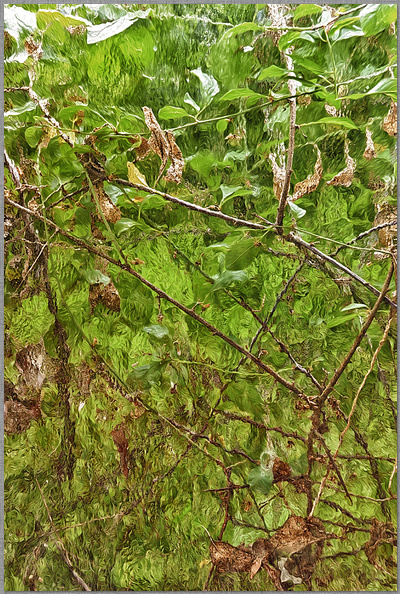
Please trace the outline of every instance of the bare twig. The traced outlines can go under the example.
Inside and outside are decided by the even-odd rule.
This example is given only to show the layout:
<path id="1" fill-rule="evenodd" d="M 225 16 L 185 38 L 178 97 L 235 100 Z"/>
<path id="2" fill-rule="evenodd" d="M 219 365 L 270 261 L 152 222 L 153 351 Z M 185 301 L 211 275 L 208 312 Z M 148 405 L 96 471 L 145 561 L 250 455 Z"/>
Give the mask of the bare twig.
<path id="1" fill-rule="evenodd" d="M 301 238 L 297 235 L 292 234 L 294 233 L 290 233 L 286 238 L 287 240 L 312 252 L 324 260 L 343 271 L 365 287 L 377 296 L 381 295 L 380 294 L 379 290 L 374 287 L 351 270 L 342 264 L 326 254 L 325 254 L 316 248 L 312 245 L 306 242 Z M 389 304 L 397 310 L 397 304 L 385 296 L 384 301 Z"/>
<path id="2" fill-rule="evenodd" d="M 337 457 L 340 448 L 343 442 L 345 435 L 350 427 L 352 417 L 360 394 L 365 384 L 368 377 L 372 371 L 375 364 L 375 362 L 380 351 L 387 338 L 393 318 L 392 314 L 387 324 L 381 340 L 373 355 L 369 370 L 367 371 L 355 396 L 350 413 L 348 418 L 346 427 L 343 430 L 340 436 L 337 448 L 332 461 L 331 456 L 329 456 L 332 466 L 336 467 L 335 461 Z M 315 509 L 322 494 L 322 492 L 330 473 L 330 466 L 328 466 L 326 473 L 321 482 L 317 496 L 314 501 L 309 517 L 313 515 Z M 385 284 L 387 290 L 393 271 L 393 263 L 388 275 Z M 361 333 L 360 333 L 352 347 L 352 349 L 357 342 L 356 348 L 361 341 L 360 337 Z M 347 488 L 341 481 L 342 485 L 346 493 L 349 497 Z M 348 354 L 345 359 L 345 361 L 350 359 Z M 374 309 L 375 309 L 374 316 L 377 310 L 376 303 Z M 378 298 L 377 302 L 379 307 L 380 298 Z M 363 335 L 361 337 L 362 338 L 367 330 L 369 323 Z M 385 293 L 383 288 L 382 295 Z M 382 498 L 378 501 L 384 501 Z M 325 402 L 321 399 L 321 403 Z M 355 349 L 354 347 L 353 354 L 354 353 Z M 373 318 L 372 318 L 370 322 L 371 323 Z M 343 362 L 341 366 L 342 367 L 344 362 Z"/>
<path id="3" fill-rule="evenodd" d="M 296 118 L 296 99 L 294 98 L 289 100 L 290 105 L 289 126 L 289 142 L 287 156 L 285 177 L 278 207 L 276 221 L 277 231 L 281 236 L 283 232 L 282 224 L 289 190 L 289 188 L 292 171 L 294 148 L 296 124 L 295 126 Z"/>
<path id="4" fill-rule="evenodd" d="M 394 270 L 394 266 L 392 262 L 381 292 L 372 309 L 360 332 L 346 356 L 339 367 L 335 372 L 329 383 L 318 399 L 318 405 L 321 407 L 333 389 L 356 350 L 357 349 L 371 324 L 374 319 L 379 307 L 381 304 L 388 289 Z"/>
<path id="5" fill-rule="evenodd" d="M 331 257 L 336 256 L 341 250 L 345 249 L 362 238 L 374 232 L 387 227 L 392 226 L 397 224 L 397 219 L 392 221 L 383 223 L 374 227 L 373 227 L 366 231 L 361 233 L 356 237 L 351 240 L 344 245 L 339 246 L 331 255 Z"/>
<path id="6" fill-rule="evenodd" d="M 130 182 L 120 178 L 114 178 L 113 183 L 136 189 L 139 191 L 146 192 L 159 196 L 170 202 L 178 204 L 188 209 L 213 217 L 219 218 L 227 221 L 235 226 L 241 226 L 259 230 L 266 230 L 269 228 L 264 225 L 248 221 L 227 215 L 219 211 L 199 206 L 166 193 L 147 186 Z M 274 227 L 274 223 L 268 222 L 269 227 Z"/>

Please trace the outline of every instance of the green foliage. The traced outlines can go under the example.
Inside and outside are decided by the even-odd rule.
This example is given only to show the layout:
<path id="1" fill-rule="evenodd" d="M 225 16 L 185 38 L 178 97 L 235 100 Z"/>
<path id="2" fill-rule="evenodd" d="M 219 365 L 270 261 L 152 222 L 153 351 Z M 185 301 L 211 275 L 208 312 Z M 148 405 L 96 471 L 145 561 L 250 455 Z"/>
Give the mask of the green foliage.
<path id="1" fill-rule="evenodd" d="M 390 305 L 383 301 L 371 322 L 370 315 L 377 297 L 354 274 L 381 291 L 394 253 L 393 226 L 370 230 L 396 218 L 396 139 L 387 122 L 396 99 L 396 5 L 281 5 L 286 24 L 277 28 L 269 4 L 114 4 L 6 5 L 5 10 L 5 150 L 17 169 L 6 165 L 5 346 L 5 379 L 12 386 L 6 400 L 23 403 L 29 423 L 5 434 L 5 590 L 81 590 L 58 546 L 61 540 L 76 572 L 94 590 L 202 590 L 210 575 L 210 538 L 245 546 L 276 533 L 291 515 L 307 517 L 315 500 L 314 516 L 322 521 L 328 536 L 311 578 L 292 590 L 395 590 L 394 529 L 396 518 L 396 322 L 387 327 Z M 184 161 L 183 178 L 177 183 L 159 176 L 161 148 L 141 158 L 150 133 L 142 114 L 145 106 L 174 138 Z M 252 578 L 245 573 L 213 573 L 208 590 L 267 591 L 277 588 L 263 569 Z M 296 97 L 293 163 L 282 235 L 275 228 L 279 196 L 275 163 L 286 175 L 294 84 Z M 326 401 L 317 404 L 368 319 L 371 323 Z M 296 185 L 316 174 L 319 157 L 322 171 L 312 189 L 291 202 Z M 298 236 L 333 259 L 323 259 L 292 241 Z M 143 191 L 129 185 L 132 162 Z M 38 359 L 24 351 L 44 345 Z M 273 461 L 280 462 L 289 474 L 280 476 Z M 352 277 L 336 266 L 335 261 L 352 271 Z M 334 182 L 347 170 L 347 183 Z M 386 295 L 393 301 L 394 278 Z M 370 132 L 375 155 L 368 153 Z M 329 469 L 320 499 L 316 496 Z"/>

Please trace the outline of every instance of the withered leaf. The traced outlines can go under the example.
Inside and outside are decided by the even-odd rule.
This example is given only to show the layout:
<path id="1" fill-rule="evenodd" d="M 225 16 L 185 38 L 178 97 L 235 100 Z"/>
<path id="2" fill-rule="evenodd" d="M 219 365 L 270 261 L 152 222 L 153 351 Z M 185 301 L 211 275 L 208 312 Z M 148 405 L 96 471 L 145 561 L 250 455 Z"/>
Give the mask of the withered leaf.
<path id="1" fill-rule="evenodd" d="M 139 138 L 135 137 L 131 142 L 135 145 L 138 141 L 139 142 L 138 146 L 133 146 L 136 152 L 137 159 L 140 160 L 144 159 L 150 152 L 151 150 L 149 143 L 146 138 L 140 137 Z"/>
<path id="2" fill-rule="evenodd" d="M 120 209 L 113 204 L 103 188 L 103 182 L 97 182 L 93 184 L 99 203 L 101 209 L 105 218 L 108 222 L 115 223 L 121 219 L 121 213 Z"/>
<path id="3" fill-rule="evenodd" d="M 161 165 L 158 177 L 154 185 L 156 185 L 161 177 L 167 163 L 170 158 L 171 164 L 164 179 L 167 181 L 172 181 L 176 183 L 180 182 L 182 175 L 184 164 L 182 153 L 176 143 L 174 136 L 169 132 L 164 133 L 157 121 L 151 109 L 147 107 L 143 107 L 146 125 L 152 133 L 148 145 L 161 159 Z M 142 148 L 143 141 L 140 146 Z M 146 148 L 144 144 L 144 152 Z"/>
<path id="4" fill-rule="evenodd" d="M 390 109 L 383 123 L 383 130 L 387 132 L 391 136 L 397 136 L 397 103 L 392 100 Z"/>
<path id="5" fill-rule="evenodd" d="M 284 183 L 285 177 L 286 172 L 284 167 L 279 167 L 277 163 L 276 164 L 276 159 L 274 154 L 270 154 L 269 157 L 272 165 L 273 175 L 273 189 L 276 197 L 279 201 L 280 199 Z"/>
<path id="6" fill-rule="evenodd" d="M 327 185 L 341 185 L 347 187 L 351 185 L 354 176 L 355 166 L 355 161 L 351 158 L 349 154 L 348 144 L 347 141 L 345 145 L 346 163 L 346 167 L 340 172 L 331 180 L 327 182 Z"/>
<path id="7" fill-rule="evenodd" d="M 149 143 L 150 148 L 161 158 L 161 165 L 158 177 L 155 183 L 155 186 L 161 177 L 168 160 L 169 154 L 169 144 L 166 138 L 151 109 L 145 106 L 143 108 L 146 124 L 151 132 Z"/>
<path id="8" fill-rule="evenodd" d="M 372 133 L 367 127 L 366 132 L 366 148 L 363 154 L 364 158 L 368 159 L 366 160 L 370 160 L 375 157 L 376 157 L 376 153 L 374 145 L 372 138 Z"/>
<path id="9" fill-rule="evenodd" d="M 296 200 L 307 194 L 309 194 L 316 190 L 321 180 L 323 171 L 322 165 L 321 154 L 317 146 L 317 160 L 314 169 L 314 173 L 310 175 L 304 180 L 296 184 L 294 190 L 292 201 Z"/>
<path id="10" fill-rule="evenodd" d="M 166 136 L 169 146 L 169 157 L 171 161 L 171 164 L 164 179 L 167 181 L 172 181 L 178 184 L 181 179 L 184 166 L 184 162 L 182 154 L 180 150 L 175 141 L 174 137 L 171 133 L 167 131 Z"/>

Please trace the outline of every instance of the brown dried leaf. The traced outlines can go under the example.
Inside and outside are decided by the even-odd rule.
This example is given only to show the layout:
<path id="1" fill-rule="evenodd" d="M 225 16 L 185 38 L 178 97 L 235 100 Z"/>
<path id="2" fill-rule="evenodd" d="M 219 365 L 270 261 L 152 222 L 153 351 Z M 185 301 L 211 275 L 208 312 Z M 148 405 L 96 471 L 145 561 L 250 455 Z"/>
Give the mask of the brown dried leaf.
<path id="1" fill-rule="evenodd" d="M 34 413 L 20 402 L 12 401 L 6 401 L 4 404 L 4 428 L 5 432 L 11 434 L 22 433 L 28 429 L 31 422 L 35 417 Z"/>
<path id="2" fill-rule="evenodd" d="M 387 132 L 391 136 L 397 136 L 397 103 L 392 100 L 390 109 L 383 123 L 383 130 Z"/>
<path id="3" fill-rule="evenodd" d="M 104 305 L 110 310 L 116 312 L 120 312 L 120 296 L 117 290 L 111 281 L 110 283 L 106 285 L 100 284 L 90 285 L 89 292 L 89 300 L 91 307 L 92 312 L 98 303 L 102 303 Z"/>
<path id="4" fill-rule="evenodd" d="M 44 348 L 43 339 L 37 345 L 29 345 L 16 353 L 15 360 L 16 367 L 21 374 L 23 380 L 28 387 L 32 387 L 36 390 L 40 390 L 46 377 L 44 370 L 45 349 Z"/>
<path id="5" fill-rule="evenodd" d="M 134 147 L 136 152 L 137 157 L 138 161 L 143 159 L 150 153 L 151 149 L 148 140 L 142 137 L 138 137 L 140 138 L 134 138 L 132 142 L 135 145 L 138 140 L 140 140 L 140 144 L 139 145 Z"/>
<path id="6" fill-rule="evenodd" d="M 212 563 L 214 564 L 218 573 L 250 571 L 252 567 L 254 559 L 251 554 L 233 546 L 225 542 L 212 542 L 210 546 L 210 555 Z"/>
<path id="7" fill-rule="evenodd" d="M 280 200 L 285 178 L 285 167 L 279 167 L 276 162 L 275 155 L 270 153 L 269 158 L 272 164 L 273 176 L 273 188 L 276 198 Z"/>
<path id="8" fill-rule="evenodd" d="M 374 227 L 382 224 L 396 221 L 397 217 L 397 208 L 385 201 L 384 203 L 377 204 L 377 213 L 374 220 Z M 397 224 L 395 224 L 378 230 L 379 243 L 383 247 L 389 249 L 393 248 L 397 238 Z"/>
<path id="9" fill-rule="evenodd" d="M 348 148 L 348 144 L 346 142 L 345 146 L 346 162 L 346 168 L 341 171 L 331 180 L 327 182 L 327 185 L 341 185 L 347 187 L 351 185 L 354 176 L 355 166 L 355 161 L 350 157 Z"/>
<path id="10" fill-rule="evenodd" d="M 162 161 L 158 177 L 154 185 L 157 184 L 166 166 L 168 159 L 170 159 L 171 164 L 164 179 L 167 181 L 172 181 L 176 183 L 180 183 L 184 166 L 184 162 L 182 154 L 176 143 L 174 136 L 168 131 L 164 133 L 158 123 L 151 109 L 147 107 L 143 107 L 143 111 L 145 116 L 145 121 L 147 126 L 151 132 L 151 136 L 148 145 L 161 159 Z M 143 154 L 142 158 L 148 154 L 147 147 L 142 141 L 140 148 L 144 145 Z"/>
<path id="11" fill-rule="evenodd" d="M 86 29 L 85 25 L 80 25 L 76 26 L 70 26 L 66 27 L 66 30 L 73 36 L 79 35 L 83 35 L 86 31 Z"/>
<path id="12" fill-rule="evenodd" d="M 296 200 L 307 194 L 309 194 L 316 190 L 321 180 L 323 171 L 322 164 L 321 154 L 317 146 L 317 160 L 314 169 L 314 173 L 310 175 L 304 180 L 296 184 L 294 190 L 292 201 Z"/>
<path id="13" fill-rule="evenodd" d="M 372 138 L 372 133 L 367 127 L 366 132 L 366 148 L 363 154 L 364 158 L 368 159 L 366 160 L 370 160 L 375 157 L 376 157 L 376 153 L 374 145 Z"/>
<path id="14" fill-rule="evenodd" d="M 251 581 L 261 567 L 262 563 L 262 559 L 260 558 L 256 558 L 253 563 L 250 570 L 250 579 Z"/>
<path id="15" fill-rule="evenodd" d="M 288 478 L 291 474 L 291 469 L 288 463 L 283 461 L 278 458 L 277 457 L 274 461 L 273 466 L 273 477 L 275 482 L 279 482 Z"/>
<path id="16" fill-rule="evenodd" d="M 146 124 L 151 132 L 149 143 L 150 148 L 160 157 L 162 162 L 157 180 L 156 179 L 155 185 L 157 184 L 167 163 L 169 155 L 169 144 L 166 138 L 151 109 L 145 106 L 143 109 Z"/>
<path id="17" fill-rule="evenodd" d="M 99 203 L 100 206 L 105 218 L 108 222 L 115 223 L 121 219 L 121 213 L 120 209 L 113 204 L 103 188 L 103 182 L 98 182 L 94 184 L 94 186 Z"/>
<path id="18" fill-rule="evenodd" d="M 339 113 L 337 109 L 333 106 L 326 103 L 325 105 L 325 109 L 327 113 L 331 116 L 335 117 L 339 115 Z"/>
<path id="19" fill-rule="evenodd" d="M 392 523 L 385 523 L 381 522 L 376 519 L 373 519 L 373 524 L 370 531 L 370 540 L 364 545 L 364 551 L 369 562 L 378 569 L 385 571 L 376 559 L 378 546 L 385 543 L 396 545 L 396 538 Z"/>
<path id="20" fill-rule="evenodd" d="M 167 131 L 166 136 L 169 146 L 169 157 L 171 161 L 171 165 L 168 170 L 166 176 L 164 177 L 165 181 L 172 181 L 178 184 L 180 183 L 184 166 L 184 162 L 182 154 L 180 150 L 175 141 L 174 137 L 171 133 Z"/>

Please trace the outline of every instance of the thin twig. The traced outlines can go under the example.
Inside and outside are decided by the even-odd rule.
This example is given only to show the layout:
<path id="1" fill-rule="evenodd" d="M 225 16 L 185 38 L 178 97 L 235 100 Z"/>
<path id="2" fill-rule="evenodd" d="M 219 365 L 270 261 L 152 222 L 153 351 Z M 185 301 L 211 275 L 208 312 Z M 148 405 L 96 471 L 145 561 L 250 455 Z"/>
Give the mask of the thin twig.
<path id="1" fill-rule="evenodd" d="M 287 156 L 286 169 L 284 182 L 280 196 L 275 225 L 276 224 L 278 232 L 281 236 L 283 232 L 282 223 L 283 221 L 285 208 L 287 201 L 292 170 L 295 140 L 296 120 L 296 99 L 289 99 L 290 106 L 289 125 L 289 140 Z"/>
<path id="2" fill-rule="evenodd" d="M 374 287 L 351 270 L 336 260 L 324 253 L 319 250 L 312 245 L 306 242 L 301 238 L 297 235 L 292 234 L 294 233 L 289 233 L 289 235 L 285 237 L 285 239 L 312 252 L 324 260 L 343 271 L 361 284 L 378 297 L 380 295 L 380 291 Z M 392 301 L 392 300 L 385 296 L 384 301 L 389 304 L 397 310 L 397 304 Z"/>
<path id="3" fill-rule="evenodd" d="M 380 306 L 389 287 L 394 270 L 394 266 L 392 262 L 381 292 L 367 319 L 362 327 L 360 332 L 346 356 L 337 370 L 335 370 L 334 375 L 325 389 L 318 399 L 318 405 L 321 407 L 331 392 L 350 361 L 354 353 L 358 347 L 375 317 L 376 314 Z"/>
<path id="4" fill-rule="evenodd" d="M 59 227 L 49 219 L 47 219 L 47 224 L 55 229 L 62 235 L 68 238 L 81 247 L 107 260 L 136 278 L 145 285 L 162 298 L 166 300 L 204 326 L 214 335 L 218 336 L 228 344 L 254 362 L 257 366 L 265 371 L 288 389 L 298 395 L 303 395 L 303 391 L 293 383 L 285 379 L 271 367 L 219 330 L 191 309 L 182 304 L 151 283 L 137 272 L 128 264 L 122 264 L 118 261 L 83 241 L 68 233 Z M 8 203 L 40 220 L 45 221 L 43 216 L 22 206 L 8 198 L 5 199 Z"/>
<path id="5" fill-rule="evenodd" d="M 352 417 L 354 413 L 358 398 L 369 376 L 373 369 L 375 362 L 380 351 L 387 338 L 393 318 L 392 314 L 387 324 L 381 340 L 373 355 L 369 370 L 367 371 L 355 396 L 350 413 L 348 417 L 347 423 L 340 436 L 337 448 L 332 460 L 330 456 L 331 465 L 336 467 L 335 463 L 339 450 L 343 442 L 345 435 L 350 427 Z M 323 489 L 329 476 L 331 467 L 328 466 L 326 473 L 321 482 L 317 496 L 314 501 L 309 517 L 312 517 L 319 500 L 322 494 Z M 388 275 L 381 295 L 384 295 L 385 287 L 387 291 L 393 270 L 393 262 Z M 353 351 L 352 355 L 369 327 L 369 323 L 360 339 L 361 332 L 350 351 L 350 353 L 356 343 L 357 344 Z M 378 307 L 375 306 L 371 312 L 374 312 L 373 316 L 370 321 L 370 324 L 374 318 Z M 349 352 L 338 371 L 343 367 L 342 372 L 344 369 L 343 363 L 347 360 L 350 361 Z M 322 399 L 323 393 L 320 400 L 321 406 L 324 401 Z M 344 485 L 344 489 L 347 495 L 348 493 L 347 489 Z M 377 301 L 379 307 L 380 297 Z M 327 388 L 328 390 L 330 383 Z"/>
<path id="6" fill-rule="evenodd" d="M 338 247 L 331 255 L 331 257 L 335 256 L 342 250 L 348 247 L 351 247 L 351 244 L 372 233 L 379 230 L 387 227 L 392 226 L 397 224 L 397 219 L 389 222 L 383 223 L 374 227 L 373 227 L 366 231 L 361 233 L 356 237 L 351 240 L 345 244 Z"/>
<path id="7" fill-rule="evenodd" d="M 213 217 L 219 218 L 227 221 L 235 226 L 241 226 L 259 230 L 269 230 L 266 226 L 227 215 L 218 210 L 214 210 L 196 205 L 196 204 L 178 198 L 169 194 L 141 184 L 136 184 L 120 178 L 113 179 L 113 183 L 136 189 L 139 191 L 146 192 L 162 197 L 166 200 L 173 203 L 178 204 L 188 209 Z M 268 222 L 269 227 L 275 227 L 274 223 Z"/>

